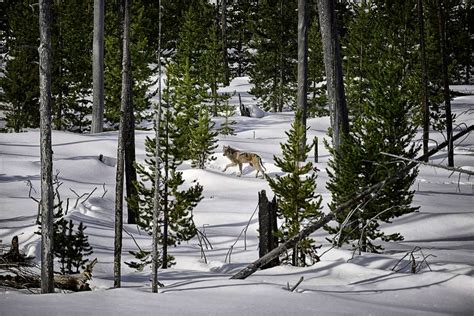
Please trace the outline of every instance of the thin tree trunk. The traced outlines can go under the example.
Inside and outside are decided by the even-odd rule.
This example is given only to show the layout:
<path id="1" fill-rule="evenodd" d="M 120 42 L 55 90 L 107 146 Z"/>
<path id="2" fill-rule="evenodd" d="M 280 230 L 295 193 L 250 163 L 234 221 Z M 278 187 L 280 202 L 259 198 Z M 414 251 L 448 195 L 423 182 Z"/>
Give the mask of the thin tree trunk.
<path id="1" fill-rule="evenodd" d="M 135 224 L 139 209 L 138 198 L 137 200 L 138 193 L 134 184 L 137 180 L 137 176 L 136 169 L 134 164 L 136 160 L 135 147 L 135 120 L 133 111 L 132 90 L 132 84 L 130 84 L 128 94 L 129 102 L 127 106 L 127 113 L 125 114 L 126 120 L 125 133 L 126 137 L 125 142 L 125 170 L 126 182 L 127 210 L 128 217 L 127 224 Z M 128 74 L 129 76 L 128 82 L 132 83 L 131 65 L 129 65 L 129 70 Z"/>
<path id="2" fill-rule="evenodd" d="M 161 209 L 161 201 L 160 190 L 161 180 L 159 176 L 161 168 L 160 153 L 160 134 L 161 112 L 162 93 L 161 90 L 162 70 L 161 65 L 161 35 L 162 19 L 161 0 L 158 0 L 159 15 L 158 30 L 158 47 L 157 51 L 158 75 L 158 103 L 155 109 L 155 154 L 155 182 L 153 212 L 152 244 L 152 293 L 158 293 L 158 275 L 159 257 L 158 253 L 159 233 L 159 217 Z"/>
<path id="3" fill-rule="evenodd" d="M 307 0 L 298 0 L 298 69 L 297 67 L 298 75 L 298 89 L 297 100 L 298 108 L 301 113 L 301 119 L 304 130 L 304 134 L 300 145 L 301 151 L 303 154 L 306 143 L 306 131 L 307 109 L 307 99 L 308 55 L 308 9 Z"/>
<path id="4" fill-rule="evenodd" d="M 41 211 L 42 225 L 41 234 L 42 238 L 41 243 L 41 289 L 42 293 L 54 293 L 53 258 L 53 201 L 52 164 L 51 112 L 51 66 L 52 62 L 51 39 L 51 0 L 39 0 L 39 25 L 40 33 L 39 60 L 40 108 L 40 144 L 41 166 Z"/>
<path id="5" fill-rule="evenodd" d="M 336 22 L 335 5 L 335 1 L 329 0 L 318 0 L 318 8 L 321 31 L 325 66 L 327 82 L 328 100 L 331 113 L 331 124 L 333 131 L 333 145 L 337 151 L 341 143 L 341 135 L 349 133 L 349 121 L 343 82 L 342 61 L 341 56 Z"/>
<path id="6" fill-rule="evenodd" d="M 422 75 L 422 88 L 423 120 L 423 152 L 425 155 L 428 151 L 430 119 L 430 114 L 428 96 L 428 80 L 426 59 L 425 44 L 424 16 L 423 15 L 423 0 L 418 0 L 418 19 L 420 36 L 419 40 L 420 46 L 421 61 Z"/>
<path id="7" fill-rule="evenodd" d="M 452 137 L 452 122 L 451 103 L 449 86 L 448 69 L 448 58 L 446 48 L 446 42 L 445 19 L 445 9 L 443 0 L 437 0 L 438 14 L 439 29 L 440 37 L 440 44 L 442 59 L 443 92 L 445 105 L 446 117 L 446 127 L 448 143 L 448 166 L 453 167 L 454 165 L 454 151 Z"/>
<path id="8" fill-rule="evenodd" d="M 227 17 L 226 19 L 227 13 L 227 0 L 222 0 L 221 10 L 221 29 L 222 41 L 223 57 L 224 75 L 224 79 L 223 84 L 226 86 L 230 85 L 229 84 L 229 76 L 230 78 L 229 71 L 228 54 L 227 50 L 228 46 L 227 39 Z"/>
<path id="9" fill-rule="evenodd" d="M 104 22 L 105 0 L 94 0 L 94 19 L 93 42 L 93 101 L 92 116 L 91 133 L 99 133 L 103 131 L 104 103 Z"/>
<path id="10" fill-rule="evenodd" d="M 168 194 L 169 186 L 168 188 L 169 170 L 169 163 L 168 159 L 169 155 L 169 133 L 168 135 L 169 127 L 167 119 L 166 121 L 166 126 L 165 137 L 166 141 L 164 167 L 164 173 L 163 186 L 164 184 L 163 193 L 164 191 L 163 198 L 163 221 L 162 256 L 162 268 L 165 269 L 168 267 L 168 243 L 169 213 L 168 198 Z"/>
<path id="11" fill-rule="evenodd" d="M 129 94 L 131 89 L 130 74 L 129 30 L 130 24 L 130 5 L 129 0 L 124 0 L 123 31 L 123 46 L 122 69 L 122 81 L 121 104 L 121 108 L 120 125 L 118 138 L 117 159 L 116 184 L 115 211 L 115 236 L 114 259 L 114 287 L 119 288 L 121 285 L 121 260 L 122 240 L 123 218 L 123 194 L 124 172 L 124 151 L 126 136 L 126 114 L 130 105 L 130 96 Z"/>

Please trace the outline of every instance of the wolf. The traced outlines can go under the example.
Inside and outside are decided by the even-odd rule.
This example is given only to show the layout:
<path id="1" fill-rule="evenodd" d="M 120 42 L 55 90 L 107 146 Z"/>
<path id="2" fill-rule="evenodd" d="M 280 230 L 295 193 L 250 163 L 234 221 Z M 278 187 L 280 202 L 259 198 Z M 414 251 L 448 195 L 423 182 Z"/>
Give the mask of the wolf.
<path id="1" fill-rule="evenodd" d="M 242 176 L 242 163 L 248 163 L 257 171 L 256 178 L 261 171 L 263 178 L 265 168 L 263 164 L 262 160 L 260 156 L 254 153 L 243 152 L 229 146 L 223 145 L 223 155 L 229 159 L 232 162 L 226 166 L 223 171 L 224 172 L 230 167 L 238 165 L 239 167 L 240 173 L 238 176 Z"/>

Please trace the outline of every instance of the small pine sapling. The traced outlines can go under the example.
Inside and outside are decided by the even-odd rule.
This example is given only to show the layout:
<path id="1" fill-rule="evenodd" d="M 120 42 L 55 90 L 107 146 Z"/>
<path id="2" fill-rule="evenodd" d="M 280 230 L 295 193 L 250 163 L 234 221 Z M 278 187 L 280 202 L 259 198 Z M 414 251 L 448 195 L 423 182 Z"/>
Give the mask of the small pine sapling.
<path id="1" fill-rule="evenodd" d="M 235 113 L 235 107 L 231 105 L 226 101 L 223 106 L 222 109 L 222 113 L 224 118 L 223 122 L 218 130 L 221 135 L 235 135 L 235 131 L 233 127 L 236 123 L 237 122 L 231 119 L 231 118 Z"/>
<path id="2" fill-rule="evenodd" d="M 198 124 L 191 137 L 192 148 L 193 152 L 192 157 L 192 167 L 197 167 L 201 169 L 205 169 L 206 162 L 210 162 L 216 159 L 216 157 L 212 155 L 217 147 L 217 136 L 218 132 L 214 130 L 215 123 L 210 118 L 209 112 L 206 108 L 202 108 L 199 113 Z"/>
<path id="3" fill-rule="evenodd" d="M 292 125 L 290 131 L 286 132 L 288 139 L 287 143 L 281 145 L 283 158 L 274 156 L 275 165 L 279 167 L 286 175 L 273 177 L 265 176 L 278 201 L 278 208 L 277 215 L 283 222 L 276 235 L 282 243 L 299 233 L 307 223 L 317 220 L 321 217 L 321 204 L 322 200 L 321 195 L 316 194 L 316 180 L 317 176 L 314 170 L 312 162 L 305 162 L 312 146 L 305 145 L 303 151 L 300 144 L 305 135 L 304 127 L 301 122 L 301 113 L 298 112 Z M 313 238 L 306 238 L 299 243 L 292 251 L 291 264 L 295 266 L 304 266 L 313 264 L 319 260 Z"/>

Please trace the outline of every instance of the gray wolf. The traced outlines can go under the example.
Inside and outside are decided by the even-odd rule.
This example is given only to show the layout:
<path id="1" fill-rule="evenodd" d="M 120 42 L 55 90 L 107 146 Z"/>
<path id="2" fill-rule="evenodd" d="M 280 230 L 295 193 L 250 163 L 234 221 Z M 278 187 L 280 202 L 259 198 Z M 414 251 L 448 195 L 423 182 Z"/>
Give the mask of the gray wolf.
<path id="1" fill-rule="evenodd" d="M 224 172 L 230 167 L 238 165 L 239 167 L 240 173 L 238 176 L 242 176 L 242 163 L 248 163 L 257 171 L 256 178 L 261 171 L 263 178 L 264 170 L 267 170 L 263 165 L 262 160 L 260 156 L 254 153 L 243 152 L 229 146 L 223 145 L 223 155 L 229 159 L 232 162 L 226 166 L 223 171 Z"/>

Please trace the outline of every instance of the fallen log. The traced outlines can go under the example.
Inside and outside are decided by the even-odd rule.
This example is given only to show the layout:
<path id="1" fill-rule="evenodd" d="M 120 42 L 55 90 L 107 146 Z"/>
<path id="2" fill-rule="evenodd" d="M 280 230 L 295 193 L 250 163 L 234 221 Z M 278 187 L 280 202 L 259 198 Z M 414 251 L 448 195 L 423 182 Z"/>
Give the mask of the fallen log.
<path id="1" fill-rule="evenodd" d="M 15 267 L 9 267 L 4 270 L 11 274 L 4 275 L 0 275 L 0 285 L 14 288 L 23 289 L 37 288 L 41 287 L 41 279 L 40 275 L 29 268 L 17 266 Z M 60 289 L 72 291 L 76 292 L 81 291 L 89 291 L 91 290 L 88 282 L 92 277 L 93 268 L 97 262 L 95 258 L 93 261 L 86 265 L 85 269 L 80 274 L 62 275 L 54 275 L 54 287 Z"/>
<path id="2" fill-rule="evenodd" d="M 334 219 L 336 215 L 351 207 L 364 202 L 376 195 L 378 190 L 387 185 L 394 183 L 406 173 L 417 165 L 419 160 L 420 162 L 434 154 L 448 145 L 448 141 L 445 141 L 425 154 L 416 159 L 417 161 L 410 163 L 396 174 L 380 182 L 373 185 L 352 199 L 342 204 L 332 212 L 326 215 L 318 221 L 310 224 L 296 235 L 285 242 L 262 257 L 247 266 L 231 277 L 231 279 L 244 279 L 251 275 L 263 266 L 267 264 L 289 249 L 291 249 L 308 236 Z M 453 136 L 452 140 L 453 142 L 474 130 L 474 125 L 472 125 L 463 131 Z"/>

